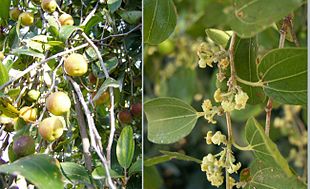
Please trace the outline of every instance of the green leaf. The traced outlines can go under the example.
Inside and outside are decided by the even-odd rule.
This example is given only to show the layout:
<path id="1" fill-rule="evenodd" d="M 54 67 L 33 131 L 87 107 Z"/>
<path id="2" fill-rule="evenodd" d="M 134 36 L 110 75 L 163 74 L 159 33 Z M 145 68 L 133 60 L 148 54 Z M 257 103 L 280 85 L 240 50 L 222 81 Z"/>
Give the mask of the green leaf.
<path id="1" fill-rule="evenodd" d="M 104 168 L 100 166 L 101 167 L 97 167 L 93 170 L 92 175 L 93 179 L 102 179 L 106 178 L 106 170 Z M 121 178 L 124 176 L 122 175 L 121 175 L 115 171 L 111 169 L 109 171 L 111 178 Z"/>
<path id="2" fill-rule="evenodd" d="M 11 0 L 3 0 L 1 1 L 0 12 L 0 18 L 4 19 L 2 20 L 7 20 L 9 17 L 10 6 Z"/>
<path id="3" fill-rule="evenodd" d="M 39 154 L 31 155 L 17 160 L 12 163 L 3 165 L 0 166 L 0 172 L 8 174 L 20 175 L 24 177 L 31 182 L 40 189 L 52 188 L 55 189 L 63 189 L 64 187 L 61 174 L 55 159 L 47 155 Z"/>
<path id="4" fill-rule="evenodd" d="M 254 36 L 265 29 L 286 16 L 293 11 L 299 7 L 300 7 L 304 0 L 280 0 L 282 1 L 276 0 L 234 0 L 234 8 L 231 12 L 230 19 L 229 23 L 231 27 L 240 37 L 245 38 L 253 37 Z"/>
<path id="5" fill-rule="evenodd" d="M 106 79 L 99 89 L 95 96 L 94 95 L 93 101 L 97 101 L 101 96 L 107 89 L 108 87 L 112 87 L 117 88 L 119 87 L 119 82 L 113 79 L 113 78 L 110 78 Z"/>
<path id="6" fill-rule="evenodd" d="M 75 26 L 71 26 L 67 25 L 66 26 L 62 26 L 59 31 L 59 39 L 64 42 L 67 41 L 72 34 L 74 32 L 79 29 L 81 29 Z"/>
<path id="7" fill-rule="evenodd" d="M 134 153 L 135 145 L 134 139 L 133 136 L 133 131 L 131 127 L 132 126 L 127 126 L 125 127 L 124 127 L 118 140 L 116 150 L 117 159 L 120 165 L 125 169 L 129 168 L 130 164 L 131 165 Z"/>
<path id="8" fill-rule="evenodd" d="M 144 7 L 143 16 L 144 22 L 143 26 L 144 38 L 144 42 L 150 44 L 158 44 L 167 39 L 174 30 L 174 29 L 176 25 L 177 18 L 177 14 L 175 6 L 172 0 L 144 0 L 143 3 L 143 9 Z"/>
<path id="9" fill-rule="evenodd" d="M 195 158 L 190 156 L 188 156 L 184 154 L 176 152 L 164 151 L 160 151 L 160 152 L 165 155 L 159 156 L 158 156 L 146 159 L 144 162 L 144 166 L 152 166 L 158 164 L 174 159 L 185 161 L 191 161 L 196 163 L 201 164 L 201 160 Z"/>
<path id="10" fill-rule="evenodd" d="M 25 55 L 39 58 L 43 59 L 45 57 L 43 53 L 40 53 L 33 50 L 29 48 L 20 48 L 16 49 L 13 49 L 11 53 L 17 55 Z"/>
<path id="11" fill-rule="evenodd" d="M 84 32 L 88 35 L 90 34 L 92 28 L 99 23 L 104 21 L 104 19 L 102 15 L 96 15 L 92 17 L 86 24 L 84 28 Z"/>
<path id="12" fill-rule="evenodd" d="M 59 24 L 56 22 L 58 22 L 54 16 L 47 16 L 47 19 L 46 17 L 49 26 L 48 29 L 50 31 L 53 36 L 58 37 L 59 35 Z"/>
<path id="13" fill-rule="evenodd" d="M 278 149 L 276 145 L 270 138 L 266 136 L 262 127 L 252 116 L 247 122 L 245 127 L 245 131 L 246 139 L 253 151 L 256 158 L 265 162 L 279 166 L 285 174 L 289 177 L 293 175 L 286 160 L 285 159 L 281 154 Z"/>
<path id="14" fill-rule="evenodd" d="M 303 105 L 307 104 L 307 48 L 284 48 L 282 49 L 277 49 L 273 50 L 268 53 L 262 58 L 261 62 L 258 66 L 258 72 L 259 78 L 263 81 L 264 85 L 264 90 L 267 96 L 278 102 L 288 104 Z"/>
<path id="15" fill-rule="evenodd" d="M 163 183 L 163 180 L 160 175 L 158 171 L 155 166 L 151 166 L 153 167 L 144 167 L 143 173 L 144 175 L 143 180 L 144 185 L 143 188 L 146 189 L 160 189 Z"/>
<path id="16" fill-rule="evenodd" d="M 228 40 L 229 40 L 230 36 L 227 32 L 220 30 L 216 29 L 212 29 L 210 28 L 205 30 L 207 35 L 214 43 L 223 47 L 226 47 Z"/>
<path id="17" fill-rule="evenodd" d="M 305 184 L 294 175 L 290 177 L 287 177 L 279 167 L 272 165 L 260 160 L 256 160 L 251 164 L 250 169 L 250 179 L 247 184 L 245 188 L 248 189 L 258 188 L 261 189 L 276 189 L 291 188 L 306 189 L 307 185 Z"/>
<path id="18" fill-rule="evenodd" d="M 7 82 L 9 79 L 8 71 L 1 61 L 0 62 L 0 76 L 1 74 L 0 81 L 0 86 Z"/>
<path id="19" fill-rule="evenodd" d="M 178 99 L 174 98 L 164 97 L 153 99 L 144 103 L 144 111 L 146 115 L 148 122 L 148 139 L 155 143 L 163 144 L 167 144 L 175 142 L 186 136 L 191 132 L 194 127 L 199 116 L 197 114 L 196 110 L 189 105 Z"/>
<path id="20" fill-rule="evenodd" d="M 142 159 L 139 159 L 131 165 L 128 172 L 129 176 L 130 176 L 137 173 L 141 173 L 142 171 Z"/>
<path id="21" fill-rule="evenodd" d="M 256 62 L 257 52 L 257 46 L 256 39 L 254 36 L 253 38 L 245 39 L 236 38 L 235 55 L 235 60 L 234 58 L 236 73 L 238 77 L 244 80 L 252 82 L 257 82 L 259 79 L 257 75 L 257 66 Z M 246 92 L 249 97 L 248 103 L 254 105 L 252 104 L 257 104 L 262 103 L 265 99 L 265 95 L 262 87 L 254 87 L 240 83 L 239 84 L 244 92 Z"/>
<path id="22" fill-rule="evenodd" d="M 131 24 L 135 24 L 139 22 L 142 16 L 142 12 L 140 11 L 128 11 L 122 10 L 117 13 L 128 23 Z"/>
<path id="23" fill-rule="evenodd" d="M 114 12 L 121 6 L 122 0 L 108 0 L 107 2 L 109 10 L 113 13 Z"/>
<path id="24" fill-rule="evenodd" d="M 72 162 L 62 162 L 61 165 L 61 169 L 63 176 L 69 180 L 70 182 L 75 183 L 90 183 L 89 175 L 86 169 L 82 166 L 76 163 Z"/>

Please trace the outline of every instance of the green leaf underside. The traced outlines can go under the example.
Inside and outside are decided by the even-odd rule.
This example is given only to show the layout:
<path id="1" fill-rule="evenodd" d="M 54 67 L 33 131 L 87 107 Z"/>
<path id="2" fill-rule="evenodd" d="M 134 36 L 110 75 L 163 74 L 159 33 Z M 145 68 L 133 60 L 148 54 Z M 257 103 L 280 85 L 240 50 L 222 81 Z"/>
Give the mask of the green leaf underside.
<path id="1" fill-rule="evenodd" d="M 201 160 L 198 159 L 190 156 L 188 156 L 184 154 L 176 152 L 164 151 L 161 150 L 160 152 L 165 155 L 151 157 L 153 158 L 149 158 L 144 161 L 144 166 L 152 166 L 158 164 L 163 163 L 170 160 L 177 159 L 177 160 L 190 161 L 200 164 L 201 164 Z"/>
<path id="2" fill-rule="evenodd" d="M 294 175 L 290 177 L 287 177 L 287 176 L 280 168 L 273 165 L 260 160 L 256 160 L 251 164 L 250 169 L 250 176 L 251 180 L 248 183 L 245 188 L 247 189 L 251 189 L 255 188 L 260 189 L 282 189 L 286 188 L 293 189 L 305 189 L 307 186 Z"/>
<path id="3" fill-rule="evenodd" d="M 40 189 L 52 188 L 55 189 L 63 189 L 64 185 L 62 181 L 62 176 L 59 168 L 57 167 L 55 159 L 47 155 L 39 154 L 35 154 L 37 155 L 32 155 L 19 159 L 10 164 L 0 165 L 0 172 L 8 174 L 21 175 L 31 182 Z"/>
<path id="4" fill-rule="evenodd" d="M 122 131 L 119 139 L 118 140 L 116 149 L 116 153 L 119 164 L 125 169 L 129 168 L 130 164 L 131 165 L 134 153 L 135 145 L 133 137 L 133 131 L 131 127 L 132 126 L 126 126 Z"/>
<path id="5" fill-rule="evenodd" d="M 6 68 L 0 60 L 0 86 L 7 82 L 9 79 L 9 77 L 8 72 Z"/>
<path id="6" fill-rule="evenodd" d="M 303 48 L 285 48 L 281 49 L 277 49 L 271 51 L 262 58 L 261 62 L 258 66 L 258 74 L 261 80 L 265 83 L 264 90 L 267 96 L 278 102 L 288 104 L 301 105 L 305 105 L 307 102 L 307 49 Z"/>
<path id="7" fill-rule="evenodd" d="M 64 162 L 62 163 L 61 164 L 61 170 L 65 178 L 66 177 L 70 182 L 75 183 L 90 183 L 89 176 L 87 170 L 82 166 L 76 163 L 70 162 Z"/>
<path id="8" fill-rule="evenodd" d="M 155 143 L 163 144 L 167 144 L 175 142 L 186 136 L 191 132 L 195 125 L 198 118 L 196 110 L 189 105 L 180 100 L 176 98 L 162 97 L 154 99 L 145 102 L 144 107 L 144 111 L 146 115 L 148 122 L 148 139 Z"/>
<path id="9" fill-rule="evenodd" d="M 176 9 L 174 5 L 172 0 L 145 0 L 143 1 L 144 9 L 143 14 L 144 22 L 143 26 L 144 36 L 144 41 L 145 43 L 154 44 L 158 44 L 160 43 L 169 37 L 172 32 L 173 32 L 176 25 L 177 16 Z"/>
<path id="10" fill-rule="evenodd" d="M 42 53 L 40 53 L 28 48 L 29 49 L 20 48 L 18 49 L 14 49 L 12 50 L 12 54 L 19 55 L 25 55 L 39 58 L 43 59 L 44 58 L 44 54 Z"/>
<path id="11" fill-rule="evenodd" d="M 131 165 L 128 172 L 129 176 L 130 176 L 136 173 L 141 173 L 142 171 L 142 159 L 138 159 L 136 162 Z"/>
<path id="12" fill-rule="evenodd" d="M 263 129 L 259 123 L 252 117 L 247 121 L 245 129 L 246 140 L 252 148 L 254 153 L 254 156 L 259 160 L 261 160 L 270 164 L 277 166 L 289 177 L 293 175 L 286 160 L 285 159 L 281 154 L 278 149 L 275 143 L 272 142 L 270 138 L 266 136 Z"/>
<path id="13" fill-rule="evenodd" d="M 121 6 L 122 0 L 108 0 L 107 2 L 109 10 L 113 13 L 114 12 Z"/>
<path id="14" fill-rule="evenodd" d="M 234 0 L 234 9 L 231 11 L 230 22 L 229 21 L 231 27 L 240 37 L 245 38 L 253 37 L 258 33 L 262 31 L 273 24 L 273 23 L 278 21 L 283 18 L 296 9 L 302 4 L 303 0 L 280 0 L 282 1 L 276 0 Z"/>
<path id="15" fill-rule="evenodd" d="M 257 48 L 256 37 L 251 38 L 247 39 L 242 39 L 238 37 L 236 41 L 235 52 L 235 60 L 234 58 L 236 72 L 239 78 L 243 79 L 244 80 L 252 82 L 256 82 L 259 80 L 257 76 L 257 67 L 256 62 L 257 52 Z M 253 105 L 256 104 L 262 103 L 265 99 L 265 95 L 263 89 L 260 87 L 254 87 L 240 83 L 238 83 L 241 87 L 244 92 L 246 92 L 249 97 L 248 103 Z"/>

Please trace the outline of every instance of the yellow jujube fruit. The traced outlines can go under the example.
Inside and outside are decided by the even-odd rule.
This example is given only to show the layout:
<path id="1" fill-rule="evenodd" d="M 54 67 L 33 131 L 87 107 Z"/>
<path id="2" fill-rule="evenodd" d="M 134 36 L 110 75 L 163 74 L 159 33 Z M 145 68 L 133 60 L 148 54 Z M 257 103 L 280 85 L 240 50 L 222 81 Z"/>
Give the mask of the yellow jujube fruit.
<path id="1" fill-rule="evenodd" d="M 74 23 L 73 17 L 69 14 L 63 13 L 65 14 L 63 14 L 59 17 L 59 21 L 62 26 L 67 25 L 71 25 L 71 27 Z"/>
<path id="2" fill-rule="evenodd" d="M 41 122 L 39 124 L 38 131 L 42 138 L 46 140 L 51 142 L 59 138 L 60 138 L 63 133 L 64 126 L 63 123 L 59 117 L 55 116 L 53 117 L 46 118 Z"/>
<path id="3" fill-rule="evenodd" d="M 66 93 L 62 92 L 56 92 L 49 95 L 46 100 L 46 106 L 49 111 L 50 112 L 55 115 L 58 116 L 62 115 L 70 110 L 71 104 L 71 103 L 70 99 Z"/>
<path id="4" fill-rule="evenodd" d="M 21 13 L 19 17 L 20 17 L 21 21 L 21 25 L 24 26 L 31 26 L 33 24 L 34 20 L 34 16 L 33 14 L 28 12 L 23 12 L 25 13 Z"/>
<path id="5" fill-rule="evenodd" d="M 43 10 L 49 13 L 52 13 L 56 10 L 57 6 L 57 2 L 54 0 L 42 0 L 41 6 Z"/>
<path id="6" fill-rule="evenodd" d="M 20 110 L 20 112 L 19 117 L 21 117 L 26 123 L 27 121 L 27 123 L 36 121 L 37 117 L 37 109 L 35 108 L 33 108 L 26 106 L 24 108 L 23 106 Z"/>
<path id="7" fill-rule="evenodd" d="M 83 55 L 75 53 L 73 53 L 65 59 L 64 63 L 64 67 L 67 74 L 71 76 L 81 76 L 85 74 L 87 72 L 88 68 L 88 64 L 86 60 Z"/>

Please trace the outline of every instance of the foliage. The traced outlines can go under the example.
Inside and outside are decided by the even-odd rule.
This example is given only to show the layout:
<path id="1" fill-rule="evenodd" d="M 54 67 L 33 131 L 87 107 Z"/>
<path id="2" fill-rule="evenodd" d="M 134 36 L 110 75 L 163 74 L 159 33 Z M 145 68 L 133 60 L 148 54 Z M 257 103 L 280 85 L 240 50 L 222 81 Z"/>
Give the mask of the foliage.
<path id="1" fill-rule="evenodd" d="M 305 180 L 307 171 L 306 164 L 307 129 L 306 120 L 301 114 L 308 111 L 305 106 L 307 101 L 307 50 L 306 35 L 307 31 L 305 14 L 306 6 L 304 1 L 287 0 L 283 1 L 224 1 L 211 0 L 200 1 L 179 0 L 174 2 L 178 13 L 176 26 L 172 34 L 161 31 L 151 33 L 144 27 L 144 37 L 159 39 L 158 35 L 166 34 L 165 41 L 154 43 L 144 40 L 146 44 L 144 55 L 144 78 L 145 98 L 144 109 L 147 121 L 147 130 L 145 136 L 145 188 L 210 188 L 214 187 L 227 188 L 285 188 L 289 186 L 301 188 L 306 188 Z M 152 17 L 145 17 L 144 22 L 148 24 L 160 22 L 162 18 Z M 167 8 L 157 3 L 156 11 L 159 12 Z M 201 161 L 195 161 L 198 157 Z M 206 121 L 199 117 L 204 117 Z M 158 155 L 160 151 L 163 155 Z"/>
<path id="2" fill-rule="evenodd" d="M 142 1 L 138 0 L 123 1 L 119 0 L 98 1 L 92 0 L 81 1 L 77 0 L 29 0 L 25 1 L 11 0 L 1 1 L 0 14 L 0 110 L 1 144 L 1 171 L 0 188 L 8 188 L 15 186 L 22 188 L 27 188 L 33 185 L 37 188 L 118 188 L 122 187 L 133 188 L 141 186 L 141 155 L 142 148 L 141 139 L 141 116 L 136 116 L 126 125 L 116 118 L 120 111 L 129 110 L 132 105 L 141 102 L 142 94 L 141 78 L 142 62 L 141 54 L 142 48 L 141 26 L 142 20 Z M 17 157 L 12 144 L 20 136 L 30 136 L 35 142 L 35 154 L 24 157 Z M 59 97 L 50 99 L 47 107 L 46 98 L 57 91 L 64 92 Z M 18 16 L 21 12 L 27 12 L 30 17 Z M 29 109 L 29 113 L 20 110 L 25 107 Z M 130 153 L 130 158 L 122 156 Z M 126 141 L 130 141 L 130 146 L 126 145 Z M 69 55 L 73 56 L 68 60 Z M 45 119 L 49 120 L 42 123 Z"/>

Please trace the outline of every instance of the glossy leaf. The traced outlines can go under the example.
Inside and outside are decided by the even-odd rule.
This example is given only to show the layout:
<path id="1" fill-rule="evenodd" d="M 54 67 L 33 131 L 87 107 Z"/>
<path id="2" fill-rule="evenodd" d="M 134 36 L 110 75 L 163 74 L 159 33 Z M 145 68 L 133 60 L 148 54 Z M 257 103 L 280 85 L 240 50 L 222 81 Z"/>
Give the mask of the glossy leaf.
<path id="1" fill-rule="evenodd" d="M 235 60 L 234 58 L 236 72 L 237 76 L 242 79 L 248 81 L 252 82 L 256 82 L 259 80 L 257 74 L 257 66 L 256 62 L 257 52 L 257 46 L 256 39 L 254 36 L 253 38 L 245 39 L 236 38 L 235 53 Z M 244 92 L 246 92 L 249 97 L 248 103 L 254 105 L 252 104 L 257 104 L 262 103 L 265 99 L 265 95 L 263 90 L 262 87 L 254 87 L 240 83 L 238 83 L 241 87 Z"/>
<path id="2" fill-rule="evenodd" d="M 0 62 L 0 77 L 1 75 L 0 80 L 0 86 L 7 82 L 9 79 L 8 71 L 1 61 Z"/>
<path id="3" fill-rule="evenodd" d="M 260 124 L 252 117 L 247 122 L 245 127 L 245 131 L 246 139 L 248 143 L 251 147 L 254 153 L 255 157 L 259 160 L 261 160 L 270 164 L 278 165 L 287 176 L 292 176 L 292 173 L 286 160 L 281 154 L 278 149 L 276 145 L 270 138 L 266 136 L 264 130 Z"/>
<path id="4" fill-rule="evenodd" d="M 290 177 L 284 174 L 284 172 L 278 167 L 274 165 L 266 163 L 265 162 L 260 160 L 255 160 L 251 165 L 249 171 L 250 169 L 250 179 L 247 184 L 245 188 L 248 189 L 258 188 L 261 189 L 271 189 L 269 188 L 276 189 L 291 188 L 306 189 L 307 185 L 305 184 L 294 175 Z"/>
<path id="5" fill-rule="evenodd" d="M 0 172 L 2 173 L 9 174 L 20 175 L 24 177 L 31 182 L 40 189 L 52 188 L 55 189 L 63 189 L 64 185 L 62 181 L 62 176 L 59 169 L 55 159 L 47 155 L 39 154 L 41 155 L 35 154 L 37 155 L 31 155 L 17 160 L 10 164 L 5 164 L 0 166 Z"/>
<path id="6" fill-rule="evenodd" d="M 61 169 L 63 176 L 69 180 L 70 182 L 75 183 L 90 183 L 89 175 L 86 169 L 82 166 L 76 163 L 72 162 L 64 162 L 62 163 L 61 164 Z"/>
<path id="7" fill-rule="evenodd" d="M 103 16 L 99 15 L 96 15 L 92 17 L 86 24 L 84 28 L 84 32 L 88 35 L 91 31 L 92 28 L 99 23 L 104 21 Z"/>
<path id="8" fill-rule="evenodd" d="M 144 162 L 144 166 L 152 166 L 158 164 L 174 159 L 185 161 L 191 161 L 200 164 L 201 162 L 201 160 L 195 158 L 190 156 L 188 156 L 184 154 L 176 152 L 164 151 L 160 151 L 160 152 L 165 155 L 159 156 L 158 156 L 146 159 Z"/>
<path id="9" fill-rule="evenodd" d="M 231 27 L 240 37 L 244 38 L 253 37 L 258 33 L 262 31 L 273 24 L 273 23 L 278 21 L 283 18 L 296 9 L 302 4 L 303 0 L 280 0 L 282 1 L 276 0 L 234 0 L 234 8 L 231 13 L 229 23 Z"/>
<path id="10" fill-rule="evenodd" d="M 144 38 L 144 43 L 153 44 L 158 44 L 160 43 L 169 37 L 172 32 L 173 32 L 176 25 L 177 16 L 176 9 L 172 0 L 144 0 L 143 3 L 143 9 L 144 7 L 143 16 L 144 22 L 143 26 Z"/>
<path id="11" fill-rule="evenodd" d="M 106 178 L 106 170 L 102 167 L 97 167 L 93 170 L 92 174 L 92 177 L 95 179 L 102 179 Z M 124 176 L 122 175 L 121 175 L 115 171 L 110 169 L 109 171 L 111 178 L 121 178 Z"/>
<path id="12" fill-rule="evenodd" d="M 129 168 L 130 164 L 131 165 L 134 153 L 135 147 L 135 143 L 133 137 L 133 131 L 131 126 L 126 126 L 122 131 L 117 143 L 116 151 L 117 159 L 120 165 L 125 169 Z"/>
<path id="13" fill-rule="evenodd" d="M 230 37 L 230 35 L 225 31 L 210 28 L 205 30 L 207 35 L 214 43 L 223 47 L 225 47 Z"/>
<path id="14" fill-rule="evenodd" d="M 11 1 L 12 0 L 3 0 L 1 1 L 0 12 L 0 18 L 2 18 L 4 20 L 9 18 L 10 5 Z"/>
<path id="15" fill-rule="evenodd" d="M 261 62 L 258 66 L 258 73 L 259 77 L 264 83 L 264 90 L 267 96 L 278 102 L 286 104 L 294 104 L 303 105 L 307 104 L 307 49 L 301 48 L 285 48 L 283 49 L 277 49 L 273 50 L 268 53 L 262 58 Z"/>
<path id="16" fill-rule="evenodd" d="M 189 105 L 178 99 L 174 98 L 164 97 L 148 100 L 144 105 L 144 110 L 148 123 L 148 139 L 155 143 L 163 144 L 167 144 L 175 142 L 186 136 L 191 132 L 194 127 L 199 116 L 197 114 L 196 110 Z"/>
<path id="17" fill-rule="evenodd" d="M 119 8 L 122 2 L 122 0 L 108 0 L 107 2 L 109 10 L 113 13 L 114 12 Z"/>
<path id="18" fill-rule="evenodd" d="M 75 26 L 71 26 L 67 25 L 66 26 L 62 26 L 59 31 L 59 39 L 64 42 L 69 39 L 69 38 L 73 33 L 74 32 L 79 29 L 79 28 Z"/>
<path id="19" fill-rule="evenodd" d="M 129 11 L 121 10 L 123 11 L 119 11 L 118 13 L 127 23 L 131 24 L 135 24 L 139 22 L 142 16 L 142 12 L 140 11 Z"/>
<path id="20" fill-rule="evenodd" d="M 95 96 L 94 95 L 93 101 L 97 101 L 106 90 L 110 87 L 118 88 L 119 86 L 119 82 L 113 79 L 113 78 L 110 78 L 106 79 L 99 89 Z"/>

